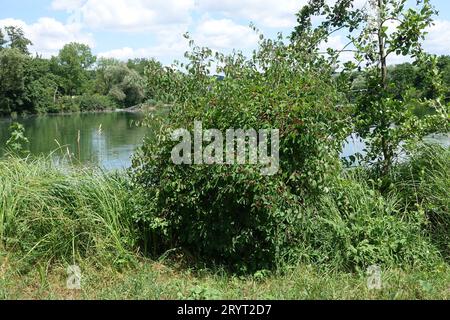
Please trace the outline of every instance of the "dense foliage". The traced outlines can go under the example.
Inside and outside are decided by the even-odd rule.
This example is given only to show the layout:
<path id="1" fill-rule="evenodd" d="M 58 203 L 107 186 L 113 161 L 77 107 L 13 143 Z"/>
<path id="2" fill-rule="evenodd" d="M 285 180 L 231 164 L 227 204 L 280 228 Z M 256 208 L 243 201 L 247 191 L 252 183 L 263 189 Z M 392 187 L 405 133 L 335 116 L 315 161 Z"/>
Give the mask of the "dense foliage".
<path id="1" fill-rule="evenodd" d="M 5 27 L 5 33 L 0 33 L 0 114 L 4 115 L 17 114 L 53 113 L 103 110 L 132 107 L 141 103 L 148 98 L 146 94 L 143 77 L 146 66 L 154 64 L 154 60 L 144 59 L 129 60 L 127 63 L 109 59 L 97 59 L 87 45 L 78 43 L 69 43 L 62 48 L 57 56 L 47 59 L 29 54 L 28 47 L 31 43 L 20 28 L 12 27 Z"/>
<path id="2" fill-rule="evenodd" d="M 109 97 L 118 105 L 128 107 L 134 106 L 142 102 L 145 97 L 145 84 L 143 79 L 136 70 L 130 69 L 127 65 L 111 59 L 102 59 L 99 64 L 97 71 L 96 88 L 102 94 Z"/>
<path id="3" fill-rule="evenodd" d="M 170 86 L 176 103 L 168 115 L 156 143 L 149 143 L 144 146 L 141 156 L 135 159 L 134 178 L 141 188 L 144 202 L 138 212 L 138 218 L 159 241 L 152 244 L 160 250 L 172 245 L 181 246 L 197 255 L 203 255 L 220 262 L 228 261 L 237 266 L 246 264 L 252 268 L 269 267 L 283 257 L 293 255 L 299 246 L 299 206 L 304 199 L 326 191 L 339 171 L 338 155 L 346 132 L 345 128 L 346 118 L 342 101 L 343 97 L 337 93 L 336 85 L 331 79 L 332 70 L 318 57 L 298 51 L 292 46 L 286 46 L 280 41 L 262 40 L 260 49 L 248 60 L 238 53 L 232 56 L 214 55 L 207 49 L 194 47 L 183 78 L 183 85 L 173 91 L 174 85 Z M 200 165 L 196 166 L 178 166 L 170 162 L 170 155 L 175 143 L 169 139 L 171 131 L 180 128 L 193 129 L 194 120 L 201 120 L 205 129 L 212 128 L 224 131 L 229 128 L 260 129 L 280 128 L 280 174 L 273 176 L 260 176 L 260 166 L 227 165 L 223 166 Z M 225 75 L 223 81 L 209 75 L 209 63 L 217 63 Z M 182 77 L 174 73 L 174 79 Z"/>
<path id="4" fill-rule="evenodd" d="M 137 235 L 134 231 L 131 200 L 129 196 L 127 179 L 119 175 L 108 175 L 91 170 L 73 169 L 69 171 L 54 167 L 48 159 L 20 159 L 12 156 L 0 161 L 0 251 L 6 250 L 20 254 L 22 265 L 27 269 L 35 263 L 55 260 L 60 261 L 74 262 L 81 259 L 93 259 L 97 264 L 110 263 L 120 266 L 128 262 L 136 245 Z"/>
<path id="5" fill-rule="evenodd" d="M 320 0 L 311 0 L 299 13 L 299 25 L 287 44 L 281 36 L 275 40 L 265 40 L 262 35 L 260 45 L 249 60 L 238 52 L 227 56 L 199 47 L 191 41 L 192 50 L 184 55 L 189 62 L 164 69 L 150 65 L 146 72 L 148 84 L 155 96 L 173 105 L 158 134 L 148 139 L 135 159 L 132 174 L 138 193 L 137 219 L 146 237 L 148 248 L 157 254 L 178 246 L 194 255 L 241 270 L 268 268 L 287 262 L 307 261 L 345 269 L 363 268 L 375 263 L 386 266 L 424 264 L 438 260 L 443 250 L 425 226 L 435 224 L 433 214 L 423 214 L 422 203 L 414 202 L 418 207 L 397 204 L 404 199 L 405 194 L 389 193 L 397 181 L 389 174 L 397 170 L 397 161 L 407 146 L 431 132 L 448 132 L 448 117 L 443 74 L 446 70 L 446 59 L 424 54 L 421 48 L 421 39 L 435 12 L 429 1 L 419 1 L 414 9 L 405 9 L 403 0 L 386 0 L 372 1 L 369 8 L 353 9 L 353 1 L 337 1 L 333 7 Z M 280 128 L 280 170 L 274 177 L 261 176 L 258 165 L 174 165 L 171 160 L 171 153 L 176 143 L 169 138 L 174 129 L 185 128 L 192 133 L 195 120 L 201 121 L 205 129 L 213 128 L 222 131 L 231 128 L 253 129 Z M 357 170 L 356 178 L 342 172 L 338 154 L 344 140 L 352 131 L 366 139 L 367 151 L 360 158 L 367 167 Z M 338 64 L 341 51 L 328 50 L 326 55 L 319 51 L 320 44 L 337 30 L 348 30 L 356 61 L 365 64 L 364 70 L 352 62 L 345 63 L 343 71 Z M 391 54 L 411 55 L 416 60 L 414 64 L 388 68 L 387 57 Z M 448 208 L 439 213 L 439 222 L 434 230 L 446 229 Z M 389 33 L 385 24 L 394 19 L 400 24 L 395 33 Z M 313 21 L 315 15 L 325 18 L 316 28 Z M 435 231 L 440 243 L 446 240 L 441 231 Z M 213 65 L 223 77 L 211 76 Z M 441 184 L 448 191 L 448 181 Z M 428 111 L 422 114 L 416 109 Z M 448 170 L 446 161 L 443 170 Z"/>
<path id="6" fill-rule="evenodd" d="M 134 158 L 129 177 L 101 174 L 97 172 L 55 169 L 45 161 L 13 157 L 0 161 L 0 247 L 24 254 L 24 259 L 75 260 L 89 257 L 122 265 L 137 250 L 157 257 L 178 249 L 198 262 L 206 261 L 209 266 L 216 264 L 238 271 L 260 274 L 286 264 L 306 263 L 330 270 L 362 270 L 375 263 L 385 268 L 396 267 L 435 266 L 449 261 L 449 224 L 448 198 L 450 167 L 448 149 L 413 145 L 430 132 L 448 132 L 448 57 L 439 58 L 423 53 L 420 43 L 435 11 L 427 0 L 420 0 L 414 9 L 405 9 L 405 0 L 379 0 L 370 2 L 377 18 L 375 22 L 367 10 L 354 9 L 352 0 L 338 0 L 333 7 L 325 0 L 312 0 L 298 13 L 299 23 L 289 42 L 280 35 L 272 41 L 261 35 L 258 48 L 249 58 L 238 52 L 226 55 L 196 46 L 191 39 L 185 62 L 166 67 L 153 60 L 131 60 L 125 63 L 109 59 L 97 59 L 86 45 L 71 43 L 50 60 L 30 56 L 27 48 L 30 43 L 18 28 L 5 28 L 7 37 L 0 33 L 0 113 L 72 112 L 131 107 L 150 98 L 167 104 L 167 112 L 157 117 L 150 115 L 146 121 L 158 121 L 159 130 L 152 131 Z M 170 158 L 178 141 L 171 140 L 171 134 L 182 127 L 193 135 L 195 121 L 201 121 L 203 129 L 216 129 L 224 134 L 229 129 L 256 130 L 279 129 L 279 170 L 273 175 L 260 174 L 267 164 L 221 164 L 227 150 L 210 152 L 217 164 L 175 165 Z M 347 30 L 357 63 L 338 64 L 341 51 L 320 52 L 320 46 L 335 30 Z M 367 152 L 359 157 L 363 166 L 344 170 L 340 155 L 343 143 L 354 132 L 366 139 Z M 12 152 L 20 152 L 26 143 L 22 126 L 13 125 L 9 146 Z M 390 54 L 411 55 L 416 62 L 389 68 L 386 60 Z M 396 32 L 389 33 L 384 23 L 393 20 L 400 22 Z M 202 147 L 207 150 L 214 137 L 203 137 Z M 313 24 L 315 15 L 323 18 L 318 27 Z M 260 143 L 272 144 L 273 138 L 268 141 L 258 138 Z"/>
<path id="7" fill-rule="evenodd" d="M 450 154 L 450 149 L 444 149 L 437 146 L 421 146 L 421 148 L 413 154 L 411 160 L 400 165 L 391 175 L 393 186 L 390 192 L 401 195 L 401 200 L 400 205 L 405 207 L 408 212 L 417 212 L 418 215 L 426 217 L 425 229 L 432 240 L 440 250 L 443 257 L 450 262 L 450 199 L 448 195 L 450 188 L 450 168 L 449 164 Z"/>
<path id="8" fill-rule="evenodd" d="M 154 69 L 148 70 L 154 88 L 174 104 L 169 113 L 161 122 L 161 130 L 156 137 L 149 137 L 134 161 L 133 177 L 138 199 L 136 217 L 145 236 L 147 251 L 156 254 L 179 247 L 193 255 L 240 271 L 257 270 L 301 261 L 339 269 L 360 269 L 376 263 L 384 266 L 426 264 L 439 260 L 439 249 L 434 244 L 425 228 L 431 218 L 407 207 L 411 215 L 405 220 L 405 207 L 397 205 L 402 196 L 395 194 L 388 196 L 379 191 L 377 181 L 365 182 L 365 178 L 372 176 L 372 169 L 366 169 L 354 175 L 342 173 L 339 156 L 342 143 L 351 131 L 353 124 L 352 113 L 354 109 L 339 89 L 340 80 L 333 76 L 335 69 L 323 56 L 312 51 L 301 42 L 286 44 L 282 40 L 265 40 L 262 36 L 259 48 L 249 60 L 238 53 L 227 56 L 212 53 L 208 48 L 193 47 L 186 55 L 189 59 L 184 74 L 172 68 L 157 71 L 164 75 L 156 78 Z M 176 143 L 169 138 L 172 131 L 184 127 L 193 133 L 194 120 L 202 121 L 204 129 L 215 128 L 223 131 L 229 128 L 280 128 L 280 171 L 274 176 L 261 176 L 258 165 L 174 165 L 171 160 L 171 152 Z M 224 78 L 211 77 L 210 68 L 214 65 L 224 74 Z"/>
<path id="9" fill-rule="evenodd" d="M 346 62 L 344 71 L 341 76 L 345 79 L 348 72 L 352 73 L 364 66 L 363 80 L 358 91 L 352 94 L 355 102 L 354 125 L 355 131 L 368 142 L 367 153 L 359 155 L 361 160 L 377 167 L 378 171 L 385 176 L 401 154 L 401 145 L 412 140 L 420 139 L 431 132 L 448 130 L 448 108 L 445 103 L 445 93 L 442 77 L 439 71 L 437 57 L 423 53 L 422 42 L 425 37 L 427 28 L 433 24 L 433 17 L 437 12 L 429 0 L 417 0 L 415 6 L 407 7 L 407 0 L 371 0 L 363 8 L 358 8 L 353 0 L 340 0 L 331 5 L 322 0 L 309 0 L 307 5 L 302 8 L 298 15 L 298 24 L 291 38 L 298 41 L 306 36 L 312 49 L 317 49 L 320 44 L 327 41 L 333 33 L 339 31 L 347 37 L 348 43 L 341 49 L 328 49 L 328 53 L 332 61 L 339 61 L 342 52 L 353 52 L 355 61 Z M 421 89 L 425 93 L 418 97 L 408 90 L 412 83 L 402 92 L 393 92 L 389 85 L 388 62 L 392 55 L 410 56 L 414 61 L 414 65 L 419 67 L 421 80 L 425 87 Z M 419 105 L 426 109 L 432 110 L 431 114 L 417 116 L 412 110 Z M 316 15 L 324 18 L 317 28 L 312 21 Z M 347 93 L 353 83 L 351 79 L 344 87 Z M 396 23 L 396 28 L 392 28 L 392 23 Z M 395 85 L 405 85 L 400 82 Z"/>

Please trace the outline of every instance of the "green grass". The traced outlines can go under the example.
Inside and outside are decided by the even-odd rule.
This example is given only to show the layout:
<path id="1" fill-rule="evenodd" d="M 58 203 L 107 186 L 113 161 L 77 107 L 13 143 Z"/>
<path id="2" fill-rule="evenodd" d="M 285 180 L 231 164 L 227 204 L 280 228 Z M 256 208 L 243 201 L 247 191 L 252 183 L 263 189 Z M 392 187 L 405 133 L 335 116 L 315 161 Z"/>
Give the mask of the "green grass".
<path id="1" fill-rule="evenodd" d="M 0 243 L 7 252 L 17 252 L 24 267 L 40 262 L 59 261 L 76 261 L 93 259 L 99 264 L 103 263 L 117 265 L 128 262 L 136 246 L 137 239 L 133 228 L 132 207 L 129 195 L 127 179 L 117 174 L 105 174 L 97 170 L 71 168 L 65 170 L 54 167 L 48 159 L 20 159 L 11 157 L 0 161 Z"/>
<path id="2" fill-rule="evenodd" d="M 426 231 L 430 236 L 433 242 L 439 249 L 443 257 L 450 262 L 450 154 L 450 148 L 445 149 L 435 145 L 426 145 L 421 147 L 413 155 L 411 160 L 399 166 L 392 174 L 393 186 L 391 194 L 397 194 L 401 200 L 401 205 L 408 212 L 414 211 L 427 217 Z"/>
<path id="3" fill-rule="evenodd" d="M 398 167 L 391 177 L 393 183 L 389 192 L 384 194 L 372 189 L 364 180 L 365 175 L 358 171 L 346 174 L 332 192 L 304 213 L 309 220 L 305 225 L 302 250 L 320 258 L 309 262 L 304 260 L 296 266 L 241 276 L 231 273 L 219 266 L 199 265 L 199 259 L 182 250 L 172 250 L 162 257 L 144 258 L 139 247 L 143 240 L 135 223 L 136 204 L 129 180 L 124 174 L 102 172 L 98 170 L 72 167 L 63 169 L 53 166 L 48 158 L 22 159 L 11 157 L 0 160 L 0 299 L 450 299 L 450 267 L 448 263 L 449 210 L 449 150 L 431 148 L 419 153 L 409 162 Z M 350 268 L 349 266 L 378 261 L 382 267 L 383 290 L 368 290 L 365 268 Z M 67 265 L 78 264 L 82 271 L 82 291 L 73 291 L 66 289 Z"/>
<path id="4" fill-rule="evenodd" d="M 225 272 L 214 272 L 206 270 L 194 271 L 184 268 L 179 268 L 173 263 L 164 264 L 148 261 L 142 261 L 134 267 L 120 272 L 113 268 L 100 269 L 87 264 L 81 265 L 82 273 L 81 291 L 75 291 L 66 289 L 67 276 L 65 266 L 54 266 L 49 269 L 45 265 L 38 266 L 24 276 L 16 273 L 13 265 L 3 264 L 0 274 L 0 299 L 132 299 L 144 300 L 193 299 L 197 300 L 208 299 L 285 299 L 289 300 L 310 299 L 450 299 L 450 268 L 446 265 L 436 266 L 435 270 L 384 270 L 382 274 L 382 290 L 368 290 L 367 279 L 364 274 L 316 271 L 314 266 L 305 265 L 292 268 L 282 274 L 270 274 L 263 276 L 252 276 L 240 277 L 231 275 Z"/>

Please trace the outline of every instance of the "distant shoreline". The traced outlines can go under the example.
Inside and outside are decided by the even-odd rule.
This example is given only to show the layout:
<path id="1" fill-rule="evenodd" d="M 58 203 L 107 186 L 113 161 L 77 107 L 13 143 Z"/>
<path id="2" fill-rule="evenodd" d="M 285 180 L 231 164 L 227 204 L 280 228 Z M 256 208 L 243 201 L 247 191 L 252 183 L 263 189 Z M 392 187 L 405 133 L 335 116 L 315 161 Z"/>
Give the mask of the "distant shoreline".
<path id="1" fill-rule="evenodd" d="M 67 112 L 47 113 L 26 114 L 16 115 L 0 115 L 0 119 L 11 119 L 24 118 L 44 116 L 66 116 L 80 114 L 90 114 L 113 113 L 117 113 L 121 112 L 132 113 L 142 113 L 146 111 L 151 112 L 156 110 L 156 106 L 143 105 L 122 109 L 121 108 L 115 109 L 100 110 L 84 111 Z"/>

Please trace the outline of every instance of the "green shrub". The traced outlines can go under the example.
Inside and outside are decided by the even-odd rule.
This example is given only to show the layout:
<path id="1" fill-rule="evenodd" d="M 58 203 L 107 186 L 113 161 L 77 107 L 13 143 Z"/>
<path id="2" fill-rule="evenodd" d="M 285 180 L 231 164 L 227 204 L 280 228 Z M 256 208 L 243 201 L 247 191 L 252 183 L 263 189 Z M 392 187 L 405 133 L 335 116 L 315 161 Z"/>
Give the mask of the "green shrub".
<path id="1" fill-rule="evenodd" d="M 60 98 L 59 97 L 57 104 L 52 108 L 48 110 L 48 112 L 53 113 L 57 113 L 64 112 L 68 113 L 73 112 L 78 112 L 80 111 L 80 107 L 78 99 L 76 97 L 64 96 Z"/>
<path id="2" fill-rule="evenodd" d="M 10 132 L 10 137 L 6 143 L 6 149 L 11 152 L 18 155 L 24 155 L 28 153 L 29 141 L 25 134 L 25 129 L 23 125 L 17 122 L 13 122 L 9 128 Z"/>
<path id="3" fill-rule="evenodd" d="M 113 100 L 107 96 L 96 94 L 83 94 L 85 95 L 75 97 L 65 96 L 60 98 L 56 106 L 49 109 L 48 112 L 52 113 L 67 112 L 79 112 L 100 111 L 113 110 L 117 108 L 117 106 Z"/>
<path id="4" fill-rule="evenodd" d="M 97 111 L 112 110 L 116 109 L 116 105 L 114 101 L 110 98 L 108 96 L 104 96 L 97 94 L 93 94 L 91 95 L 82 95 L 82 96 L 77 99 L 79 99 L 80 111 Z"/>
<path id="5" fill-rule="evenodd" d="M 373 263 L 387 267 L 431 264 L 439 259 L 438 252 L 423 229 L 426 218 L 403 207 L 395 194 L 384 197 L 377 189 L 351 174 L 342 174 L 339 158 L 342 142 L 348 133 L 347 110 L 337 90 L 331 67 L 320 57 L 276 41 L 263 40 L 259 49 L 250 60 L 239 54 L 212 57 L 208 49 L 195 47 L 186 57 L 190 58 L 185 74 L 181 75 L 172 70 L 166 74 L 158 90 L 162 92 L 165 85 L 174 102 L 156 137 L 148 137 L 133 163 L 132 175 L 139 201 L 136 210 L 136 218 L 145 237 L 147 249 L 155 255 L 179 246 L 197 258 L 245 272 L 273 268 L 288 263 L 308 262 L 327 268 L 351 270 L 362 270 Z M 174 165 L 171 160 L 171 152 L 176 143 L 169 138 L 174 129 L 185 128 L 192 133 L 193 123 L 201 120 L 205 129 L 215 128 L 223 132 L 228 128 L 280 129 L 280 171 L 274 176 L 261 176 L 260 166 L 242 165 Z M 209 64 L 217 64 L 225 75 L 221 80 L 208 75 Z M 370 175 L 361 169 L 365 179 Z"/>
<path id="6" fill-rule="evenodd" d="M 332 68 L 321 58 L 284 45 L 281 41 L 264 40 L 260 49 L 249 61 L 240 55 L 217 57 L 217 64 L 223 65 L 224 79 L 220 81 L 208 74 L 208 62 L 212 53 L 207 49 L 196 48 L 187 56 L 191 59 L 184 82 L 172 94 L 177 96 L 157 139 L 148 139 L 134 162 L 133 178 L 143 199 L 137 211 L 137 219 L 148 233 L 148 243 L 158 253 L 174 247 L 182 247 L 197 256 L 242 270 L 265 269 L 295 258 L 299 242 L 298 222 L 301 217 L 301 204 L 305 199 L 327 192 L 340 172 L 339 154 L 342 142 L 347 133 L 345 109 L 332 77 Z M 261 176 L 261 165 L 205 165 L 185 166 L 173 165 L 170 152 L 177 143 L 169 139 L 172 131 L 184 127 L 192 132 L 194 120 L 202 121 L 204 129 L 215 128 L 224 133 L 228 128 L 280 129 L 280 172 L 274 176 Z M 175 88 L 169 84 L 168 90 Z"/>

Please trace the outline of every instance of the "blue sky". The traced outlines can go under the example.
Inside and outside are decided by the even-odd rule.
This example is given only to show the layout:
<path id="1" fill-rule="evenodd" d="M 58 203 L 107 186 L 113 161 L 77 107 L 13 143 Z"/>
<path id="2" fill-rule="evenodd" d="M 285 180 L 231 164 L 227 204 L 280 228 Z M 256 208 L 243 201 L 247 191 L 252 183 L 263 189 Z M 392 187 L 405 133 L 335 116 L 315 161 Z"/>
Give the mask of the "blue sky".
<path id="1" fill-rule="evenodd" d="M 89 44 L 97 55 L 122 59 L 138 57 L 154 57 L 166 63 L 182 58 L 187 45 L 181 35 L 188 30 L 194 39 L 201 45 L 205 45 L 217 50 L 227 52 L 234 48 L 248 52 L 256 46 L 257 38 L 248 26 L 251 21 L 268 36 L 274 36 L 279 30 L 288 35 L 295 24 L 295 14 L 306 0 L 130 0 L 24 0 L 12 1 L 0 0 L 2 2 L 0 14 L 0 25 L 20 25 L 34 44 L 32 50 L 47 56 L 55 55 L 65 43 L 73 41 Z M 438 54 L 450 54 L 450 0 L 434 0 L 433 2 L 440 14 L 425 43 L 427 51 Z M 338 36 L 330 41 L 331 46 L 339 47 L 345 39 Z M 367 0 L 355 0 L 359 3 L 363 3 Z"/>

